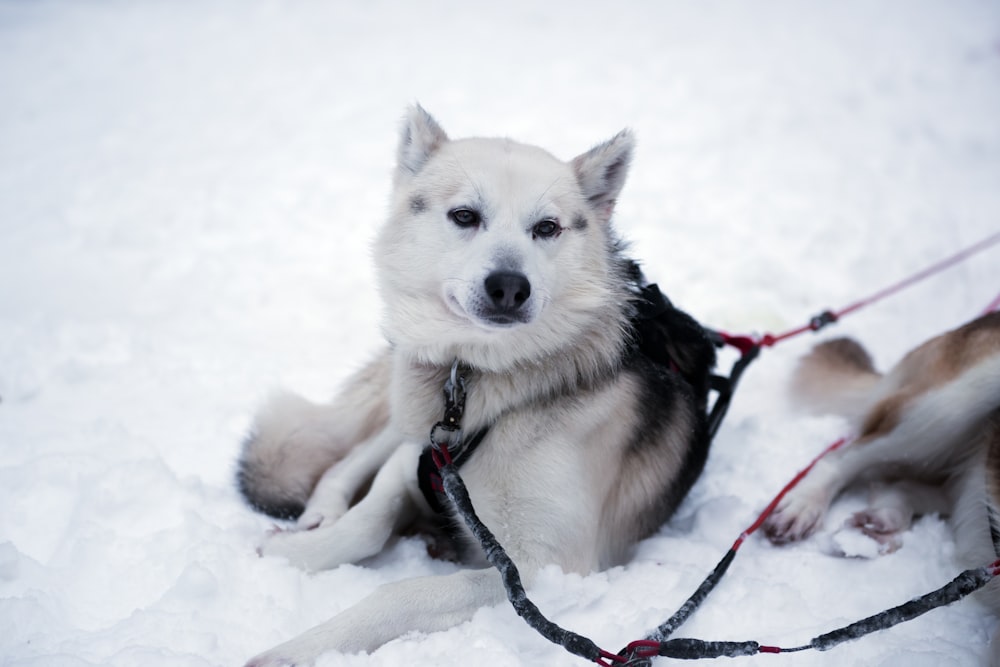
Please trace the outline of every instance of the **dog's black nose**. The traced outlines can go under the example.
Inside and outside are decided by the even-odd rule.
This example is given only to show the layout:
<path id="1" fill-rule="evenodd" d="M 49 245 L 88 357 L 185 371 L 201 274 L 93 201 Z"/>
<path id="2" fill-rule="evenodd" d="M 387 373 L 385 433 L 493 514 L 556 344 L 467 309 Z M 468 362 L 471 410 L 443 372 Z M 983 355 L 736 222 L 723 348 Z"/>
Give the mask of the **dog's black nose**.
<path id="1" fill-rule="evenodd" d="M 518 272 L 506 271 L 495 271 L 487 276 L 484 284 L 485 290 L 496 309 L 501 312 L 512 312 L 518 310 L 530 296 L 531 286 L 526 276 Z"/>

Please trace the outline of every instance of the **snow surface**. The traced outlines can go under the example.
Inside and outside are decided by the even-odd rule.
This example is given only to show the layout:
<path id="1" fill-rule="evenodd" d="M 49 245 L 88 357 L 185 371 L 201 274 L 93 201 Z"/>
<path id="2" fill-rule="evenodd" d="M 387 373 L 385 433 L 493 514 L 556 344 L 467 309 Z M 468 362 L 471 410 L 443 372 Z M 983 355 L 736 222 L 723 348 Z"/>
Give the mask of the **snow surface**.
<path id="1" fill-rule="evenodd" d="M 529 2 L 373 2 L 0 0 L 0 665 L 232 666 L 349 606 L 387 580 L 455 569 L 429 558 L 417 539 L 402 540 L 374 560 L 311 576 L 254 551 L 270 520 L 246 510 L 232 487 L 233 463 L 254 408 L 272 389 L 285 388 L 322 400 L 381 344 L 368 245 L 385 212 L 397 126 L 406 105 L 419 99 L 453 136 L 506 134 L 569 158 L 628 125 L 639 135 L 638 155 L 617 212 L 618 225 L 670 298 L 710 325 L 739 332 L 783 331 L 826 307 L 840 307 L 1000 229 L 1000 5 L 988 0 L 786 1 Z M 581 578 L 546 569 L 532 593 L 551 618 L 615 650 L 658 624 L 679 605 L 774 493 L 844 427 L 837 419 L 797 417 L 786 405 L 784 388 L 791 363 L 817 339 L 807 335 L 765 352 L 747 374 L 702 478 L 678 514 L 623 567 Z M 746 543 L 725 581 L 680 635 L 791 645 L 937 587 L 960 571 L 948 525 L 925 516 L 896 553 L 870 560 L 831 558 L 822 537 L 780 549 L 757 537 Z M 916 343 L 975 315 L 1000 289 L 1000 250 L 995 249 L 833 327 L 867 342 L 882 367 Z M 995 622 L 970 600 L 828 652 L 722 660 L 725 665 L 971 665 L 981 661 Z M 584 665 L 537 636 L 503 605 L 445 633 L 403 637 L 369 656 L 326 656 L 320 665 Z M 840 504 L 826 525 L 831 533 L 860 498 Z"/>

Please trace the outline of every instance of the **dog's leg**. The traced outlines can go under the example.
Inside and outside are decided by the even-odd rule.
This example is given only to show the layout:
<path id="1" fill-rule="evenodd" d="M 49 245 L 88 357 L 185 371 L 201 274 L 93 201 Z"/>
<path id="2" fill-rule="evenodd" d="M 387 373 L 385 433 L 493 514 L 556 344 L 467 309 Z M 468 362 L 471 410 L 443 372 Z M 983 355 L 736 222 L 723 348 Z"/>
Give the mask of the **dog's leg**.
<path id="1" fill-rule="evenodd" d="M 382 586 L 368 597 L 326 622 L 281 645 L 250 660 L 246 667 L 285 667 L 291 665 L 309 665 L 323 652 L 336 651 L 343 653 L 370 652 L 387 642 L 409 632 L 431 632 L 445 630 L 471 618 L 478 608 L 497 604 L 503 600 L 504 593 L 498 573 L 494 569 L 464 570 L 448 575 L 408 579 Z"/>
<path id="2" fill-rule="evenodd" d="M 898 394 L 882 400 L 869 411 L 862 434 L 855 442 L 824 457 L 797 487 L 788 494 L 765 524 L 765 531 L 774 542 L 781 543 L 804 538 L 816 530 L 833 499 L 849 484 L 864 473 L 874 477 L 905 471 L 910 477 L 939 478 L 947 468 L 968 454 L 976 441 L 975 433 L 995 406 L 1000 390 L 1000 356 L 997 361 L 978 365 L 954 380 L 917 396 Z"/>
<path id="3" fill-rule="evenodd" d="M 370 440 L 356 447 L 340 462 L 326 471 L 319 480 L 310 496 L 305 508 L 297 523 L 297 528 L 301 530 L 310 530 L 323 526 L 328 526 L 340 519 L 348 510 L 352 501 L 365 484 L 374 477 L 396 450 L 400 442 L 400 436 L 390 426 L 380 432 Z"/>
<path id="4" fill-rule="evenodd" d="M 842 490 L 863 474 L 875 476 L 880 471 L 910 462 L 908 455 L 921 448 L 919 443 L 912 441 L 912 429 L 899 427 L 885 435 L 872 438 L 863 438 L 829 454 L 818 462 L 810 472 L 792 491 L 788 493 L 765 523 L 764 528 L 767 535 L 774 543 L 783 543 L 805 538 L 818 529 L 831 503 Z M 933 434 L 926 434 L 933 441 Z"/>
<path id="5" fill-rule="evenodd" d="M 902 480 L 889 484 L 873 483 L 869 497 L 869 507 L 852 515 L 845 523 L 843 530 L 858 530 L 878 544 L 878 553 L 882 555 L 894 552 L 902 545 L 901 533 L 909 529 L 915 516 L 932 513 L 947 513 L 951 505 L 943 486 L 935 484 L 925 484 L 912 480 Z"/>
<path id="6" fill-rule="evenodd" d="M 261 555 L 285 557 L 294 564 L 307 570 L 313 571 L 332 568 L 342 564 L 356 562 L 379 552 L 394 533 L 414 520 L 417 509 L 412 497 L 419 493 L 416 476 L 420 447 L 416 445 L 404 445 L 397 449 L 377 474 L 368 494 L 337 521 L 323 524 L 310 530 L 273 532 L 259 548 Z"/>
<path id="7" fill-rule="evenodd" d="M 275 518 L 290 519 L 300 517 L 319 478 L 360 443 L 366 442 L 388 425 L 388 395 L 390 358 L 387 350 L 353 375 L 332 403 L 318 405 L 292 393 L 273 396 L 258 412 L 250 433 L 244 442 L 237 472 L 237 487 L 251 506 Z"/>
<path id="8" fill-rule="evenodd" d="M 831 453 L 819 461 L 805 478 L 784 498 L 764 524 L 765 533 L 774 543 L 783 543 L 805 538 L 817 529 L 834 498 L 861 472 L 877 461 L 877 455 L 872 455 L 872 444 L 853 443 L 840 450 Z"/>

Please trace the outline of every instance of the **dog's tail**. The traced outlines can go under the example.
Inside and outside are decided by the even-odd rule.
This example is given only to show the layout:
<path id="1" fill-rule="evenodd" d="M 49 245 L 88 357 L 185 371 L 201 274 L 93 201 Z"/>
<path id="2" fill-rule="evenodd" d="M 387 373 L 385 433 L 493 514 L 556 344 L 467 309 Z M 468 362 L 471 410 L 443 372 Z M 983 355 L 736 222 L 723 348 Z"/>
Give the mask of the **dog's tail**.
<path id="1" fill-rule="evenodd" d="M 296 395 L 284 393 L 272 397 L 256 415 L 250 434 L 244 441 L 236 473 L 237 487 L 248 504 L 256 510 L 279 519 L 294 519 L 300 516 L 316 484 L 323 473 L 346 455 L 352 447 L 384 428 L 388 421 L 388 385 L 389 367 L 388 354 L 384 354 L 354 375 L 332 404 L 316 404 Z"/>
<path id="2" fill-rule="evenodd" d="M 791 386 L 792 399 L 799 406 L 816 413 L 838 414 L 853 419 L 859 418 L 871 402 L 873 391 L 882 376 L 874 367 L 870 354 L 858 343 L 851 338 L 838 338 L 816 345 L 812 351 L 801 359 L 793 375 Z"/>

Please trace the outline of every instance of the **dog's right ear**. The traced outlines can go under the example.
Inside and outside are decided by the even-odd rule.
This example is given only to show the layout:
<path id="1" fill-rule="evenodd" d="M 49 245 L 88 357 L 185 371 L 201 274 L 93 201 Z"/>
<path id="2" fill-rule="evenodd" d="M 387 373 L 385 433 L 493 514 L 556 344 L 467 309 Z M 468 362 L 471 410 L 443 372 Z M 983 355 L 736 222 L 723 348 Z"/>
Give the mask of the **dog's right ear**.
<path id="1" fill-rule="evenodd" d="M 635 143 L 633 134 L 627 129 L 620 132 L 611 139 L 574 158 L 571 163 L 584 196 L 604 223 L 611 218 L 616 200 L 624 184 L 633 153 Z"/>
<path id="2" fill-rule="evenodd" d="M 415 104 L 408 109 L 401 131 L 397 154 L 397 178 L 401 178 L 413 176 L 419 172 L 433 153 L 443 144 L 448 141 L 448 137 L 432 116 L 419 105 Z"/>

